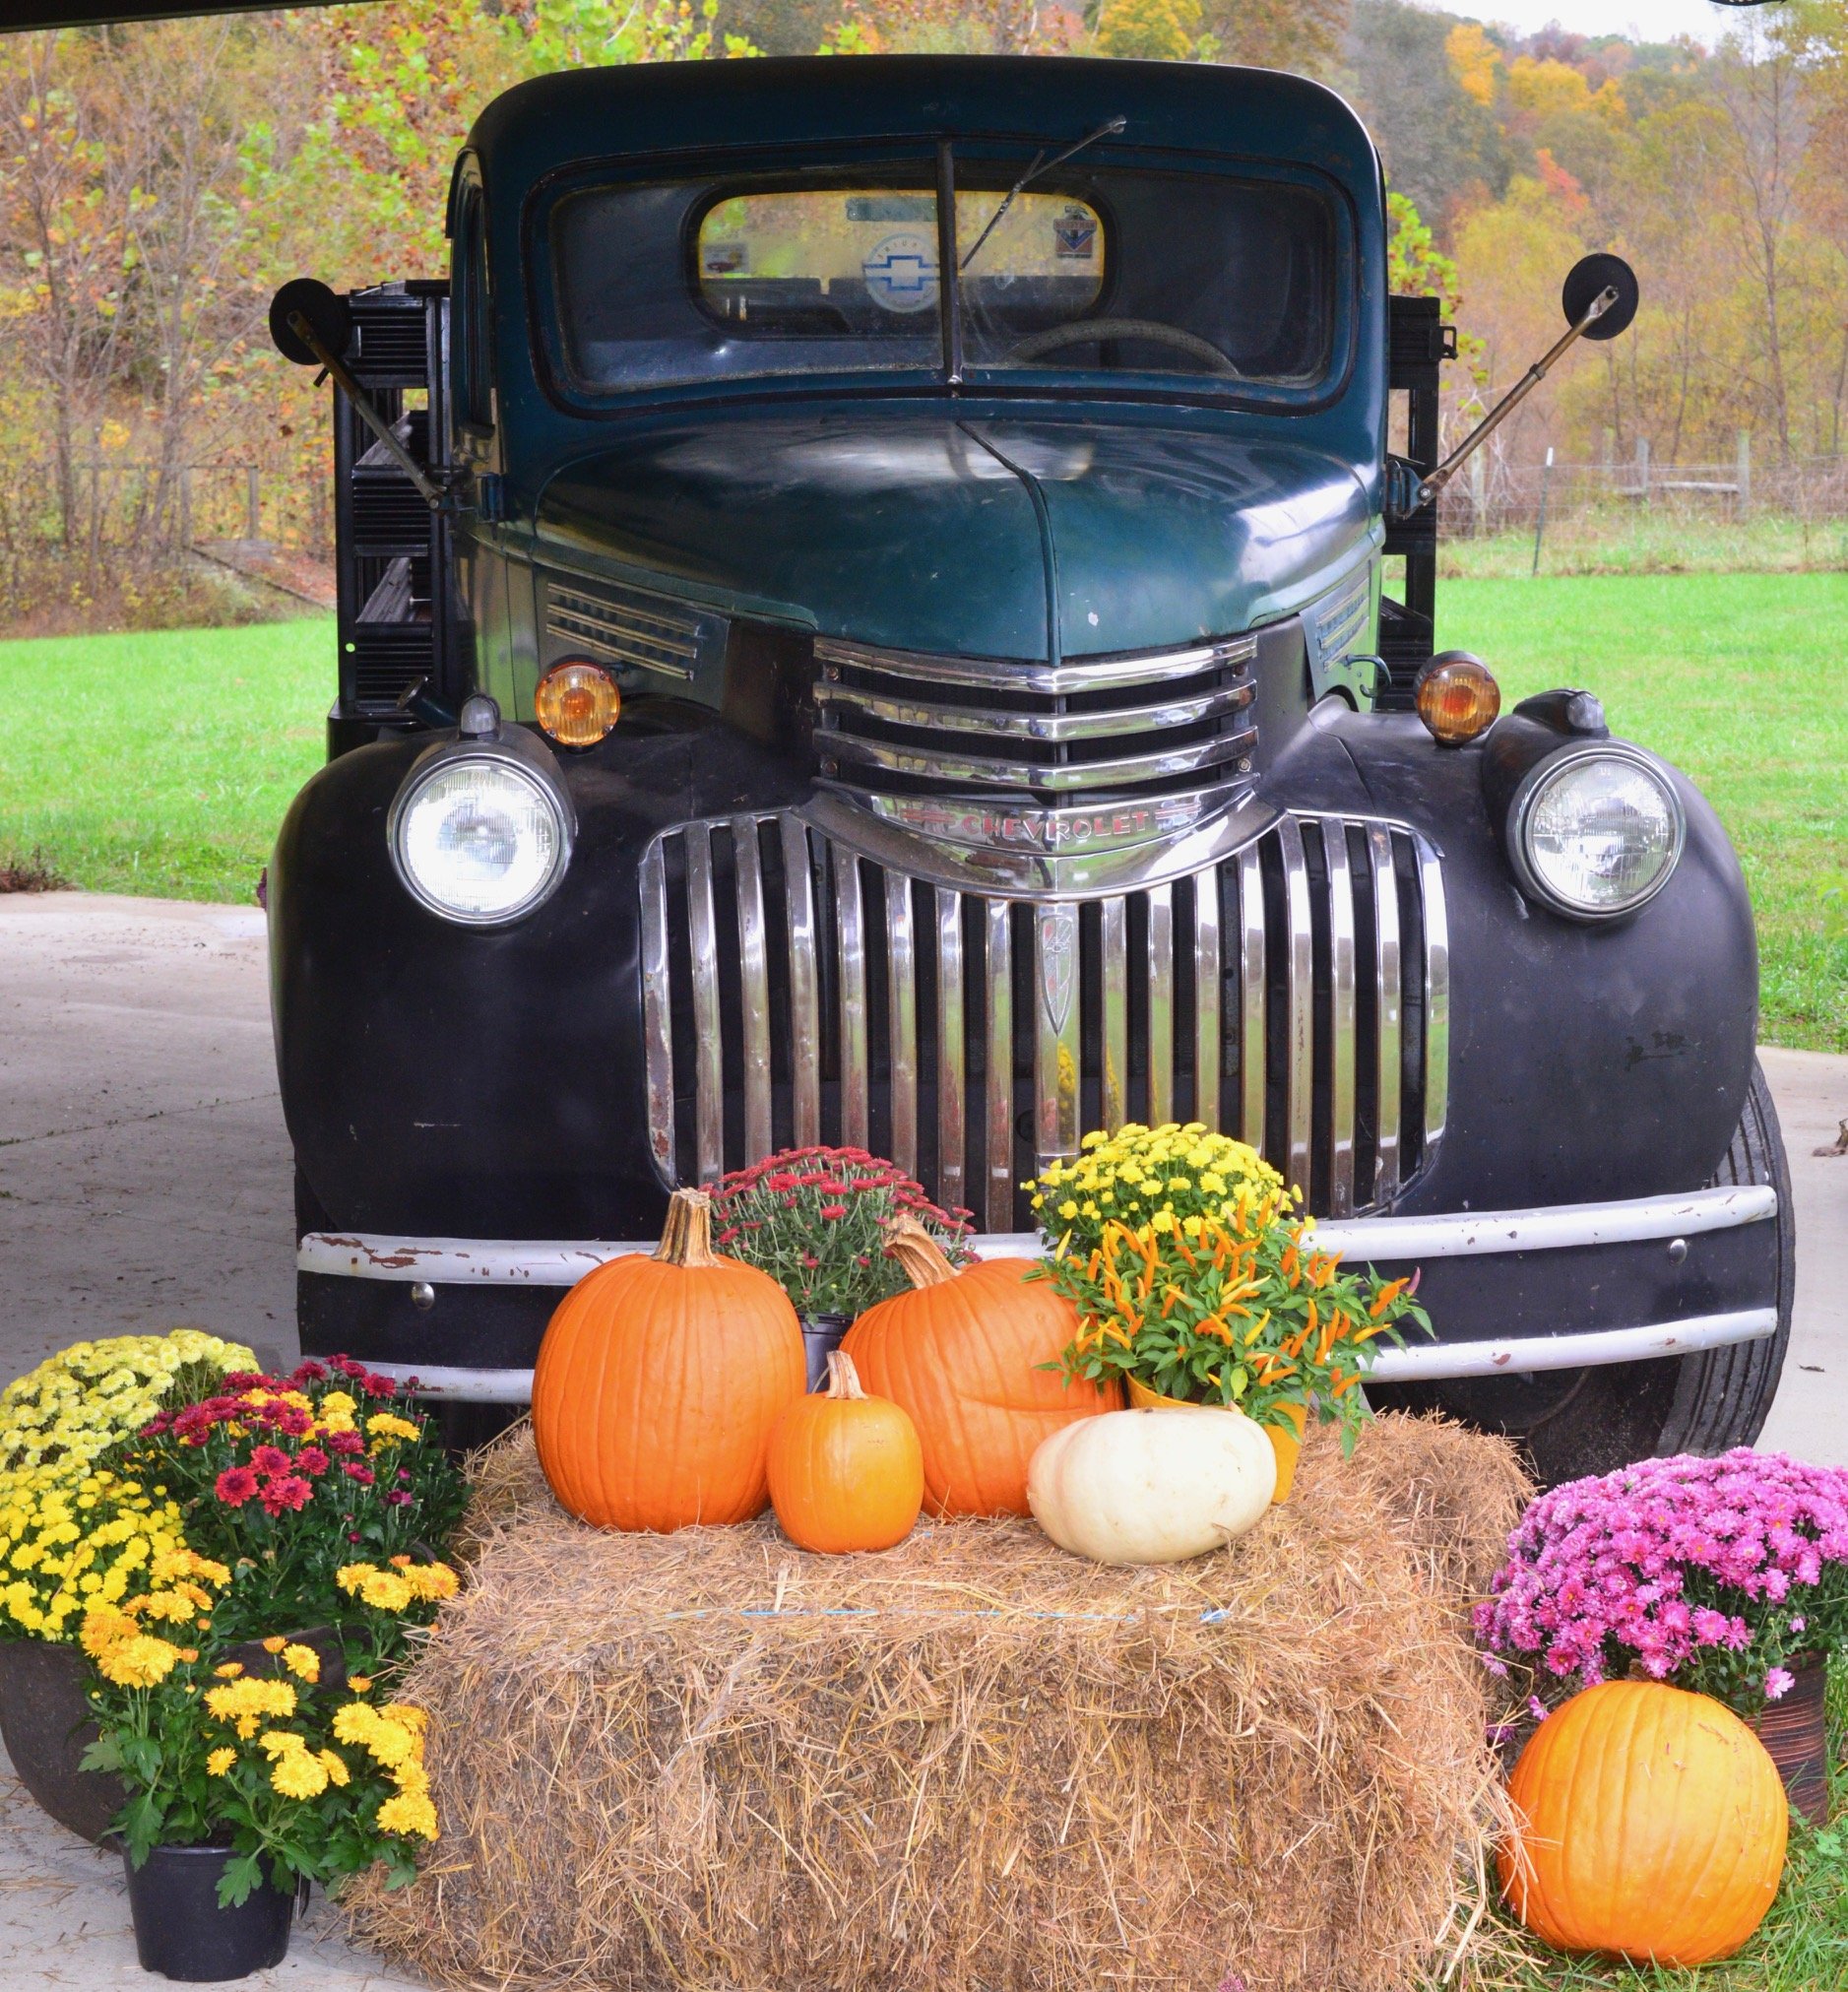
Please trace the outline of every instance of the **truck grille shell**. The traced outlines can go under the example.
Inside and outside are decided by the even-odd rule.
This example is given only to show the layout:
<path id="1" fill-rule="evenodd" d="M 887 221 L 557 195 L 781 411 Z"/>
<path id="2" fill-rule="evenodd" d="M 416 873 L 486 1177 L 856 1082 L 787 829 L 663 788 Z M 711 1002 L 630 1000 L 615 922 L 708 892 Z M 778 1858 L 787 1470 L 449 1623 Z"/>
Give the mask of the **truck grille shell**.
<path id="1" fill-rule="evenodd" d="M 1160 651 L 1068 659 L 1057 665 L 891 651 L 827 637 L 815 641 L 816 750 L 822 775 L 845 787 L 902 793 L 1008 794 L 1049 798 L 1146 794 L 1249 773 L 1258 741 L 1254 719 L 1256 639 L 1247 634 Z"/>
<path id="2" fill-rule="evenodd" d="M 953 889 L 872 861 L 787 811 L 687 824 L 655 839 L 640 867 L 643 1021 L 651 1154 L 665 1184 L 705 1183 L 786 1146 L 826 1142 L 868 1147 L 918 1176 L 940 1202 L 970 1207 L 988 1230 L 1025 1229 L 1030 1219 L 1020 1182 L 1094 1127 L 1193 1119 L 1249 1140 L 1305 1190 L 1314 1211 L 1336 1217 L 1389 1201 L 1441 1137 L 1448 1087 L 1448 944 L 1440 862 L 1427 840 L 1395 824 L 1330 816 L 1287 816 L 1228 858 L 1172 881 L 1091 898 L 1006 896 Z"/>

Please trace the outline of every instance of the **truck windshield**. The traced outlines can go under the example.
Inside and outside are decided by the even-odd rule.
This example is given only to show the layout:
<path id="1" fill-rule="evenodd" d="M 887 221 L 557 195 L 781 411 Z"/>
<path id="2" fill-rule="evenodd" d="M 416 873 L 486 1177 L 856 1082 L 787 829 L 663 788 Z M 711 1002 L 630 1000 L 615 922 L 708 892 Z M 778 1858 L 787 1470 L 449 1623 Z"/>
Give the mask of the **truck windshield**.
<path id="1" fill-rule="evenodd" d="M 550 210 L 549 240 L 562 370 L 574 391 L 595 396 L 750 377 L 853 373 L 938 374 L 946 366 L 934 161 L 856 172 L 599 184 L 566 193 Z M 1330 370 L 1336 251 L 1332 210 L 1322 195 L 1298 184 L 1074 163 L 1021 191 L 994 221 L 1019 168 L 957 161 L 956 223 L 961 268 L 961 357 L 966 377 L 1033 372 L 1154 377 L 1154 384 L 1223 393 L 1249 383 L 1288 389 L 1314 388 Z"/>

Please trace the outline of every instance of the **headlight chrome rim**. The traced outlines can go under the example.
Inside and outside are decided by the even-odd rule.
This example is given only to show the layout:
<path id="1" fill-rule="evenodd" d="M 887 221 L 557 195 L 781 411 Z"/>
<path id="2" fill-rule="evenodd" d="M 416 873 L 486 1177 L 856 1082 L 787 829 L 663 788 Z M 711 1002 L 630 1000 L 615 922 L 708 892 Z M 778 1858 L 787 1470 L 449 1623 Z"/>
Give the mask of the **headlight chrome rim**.
<path id="1" fill-rule="evenodd" d="M 1657 897 L 1675 875 L 1686 848 L 1686 813 L 1671 774 L 1656 757 L 1629 743 L 1602 739 L 1568 746 L 1546 756 L 1524 774 L 1509 804 L 1507 842 L 1510 861 L 1523 891 L 1550 910 L 1580 922 L 1596 925 L 1631 917 Z M 1596 906 L 1567 897 L 1548 882 L 1533 861 L 1529 840 L 1535 806 L 1544 792 L 1568 769 L 1593 761 L 1615 762 L 1640 772 L 1654 784 L 1661 796 L 1670 826 L 1668 857 L 1653 879 L 1641 890 L 1617 905 Z"/>
<path id="2" fill-rule="evenodd" d="M 436 748 L 411 770 L 393 803 L 387 821 L 387 843 L 394 870 L 408 894 L 427 911 L 450 924 L 482 929 L 504 927 L 531 915 L 554 893 L 568 868 L 573 848 L 575 823 L 567 800 L 523 756 L 500 747 L 472 743 Z M 460 906 L 432 891 L 416 873 L 406 852 L 406 835 L 416 805 L 436 782 L 470 766 L 491 767 L 510 777 L 551 815 L 554 827 L 553 853 L 548 867 L 517 902 L 484 910 Z"/>

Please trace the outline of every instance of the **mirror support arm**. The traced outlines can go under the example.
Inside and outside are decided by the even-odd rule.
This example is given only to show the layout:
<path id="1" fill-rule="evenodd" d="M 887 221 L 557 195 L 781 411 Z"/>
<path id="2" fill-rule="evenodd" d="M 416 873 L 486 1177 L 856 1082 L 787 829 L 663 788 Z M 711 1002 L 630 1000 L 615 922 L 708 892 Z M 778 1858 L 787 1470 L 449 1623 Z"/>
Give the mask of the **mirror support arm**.
<path id="1" fill-rule="evenodd" d="M 301 311 L 289 311 L 287 322 L 290 331 L 312 352 L 317 361 L 342 389 L 359 417 L 410 481 L 432 511 L 442 510 L 445 494 L 418 464 L 373 407 L 367 395 L 342 360 L 325 346 Z"/>
<path id="2" fill-rule="evenodd" d="M 1462 465 L 1532 391 L 1566 351 L 1620 299 L 1616 287 L 1607 285 L 1576 323 L 1570 325 L 1554 347 L 1530 367 L 1517 384 L 1449 456 L 1419 483 L 1407 511 L 1415 511 L 1434 498 Z"/>

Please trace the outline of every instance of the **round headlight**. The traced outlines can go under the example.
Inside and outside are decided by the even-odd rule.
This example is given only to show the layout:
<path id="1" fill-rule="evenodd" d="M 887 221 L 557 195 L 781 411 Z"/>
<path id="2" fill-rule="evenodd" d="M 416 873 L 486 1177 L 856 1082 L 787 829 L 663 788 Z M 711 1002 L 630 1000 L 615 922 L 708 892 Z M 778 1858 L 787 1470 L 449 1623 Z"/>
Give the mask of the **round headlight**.
<path id="1" fill-rule="evenodd" d="M 540 778 L 511 760 L 483 755 L 467 755 L 438 761 L 405 789 L 394 808 L 390 842 L 400 877 L 415 898 L 442 917 L 467 924 L 489 925 L 510 921 L 540 905 L 556 883 L 569 857 L 569 828 L 559 803 Z"/>
<path id="2" fill-rule="evenodd" d="M 1559 910 L 1582 918 L 1612 917 L 1636 910 L 1665 885 L 1680 859 L 1685 837 L 1685 817 L 1669 778 L 1641 751 L 1601 744 L 1548 758 L 1531 771 L 1512 801 L 1510 845 L 1524 883 Z"/>

